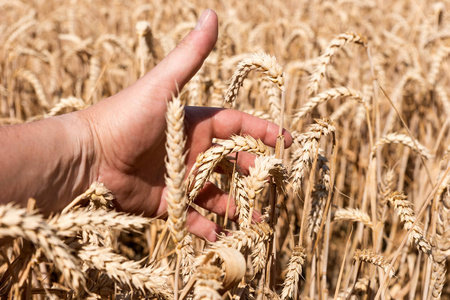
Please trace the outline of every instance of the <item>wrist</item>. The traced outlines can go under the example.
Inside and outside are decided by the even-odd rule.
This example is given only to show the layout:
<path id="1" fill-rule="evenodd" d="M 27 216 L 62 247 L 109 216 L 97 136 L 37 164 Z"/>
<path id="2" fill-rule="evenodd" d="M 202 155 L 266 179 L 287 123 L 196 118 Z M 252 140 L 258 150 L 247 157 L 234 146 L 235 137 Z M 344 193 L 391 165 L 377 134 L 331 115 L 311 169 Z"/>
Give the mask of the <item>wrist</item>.
<path id="1" fill-rule="evenodd" d="M 64 160 L 65 169 L 69 178 L 72 183 L 71 188 L 67 191 L 70 195 L 70 200 L 87 190 L 92 182 L 98 179 L 98 166 L 96 158 L 96 144 L 95 134 L 91 122 L 84 111 L 81 111 L 64 115 L 59 117 L 63 127 L 66 144 L 67 145 Z"/>

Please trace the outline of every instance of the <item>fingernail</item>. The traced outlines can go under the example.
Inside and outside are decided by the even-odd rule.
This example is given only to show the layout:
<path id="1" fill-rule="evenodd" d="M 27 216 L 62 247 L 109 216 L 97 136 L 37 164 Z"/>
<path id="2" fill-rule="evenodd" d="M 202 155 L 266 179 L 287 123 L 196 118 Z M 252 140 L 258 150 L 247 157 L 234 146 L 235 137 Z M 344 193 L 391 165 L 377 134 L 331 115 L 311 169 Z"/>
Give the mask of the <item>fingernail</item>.
<path id="1" fill-rule="evenodd" d="M 198 20 L 198 21 L 195 27 L 195 30 L 201 30 L 209 17 L 211 13 L 211 11 L 212 10 L 208 9 L 204 11 Z"/>

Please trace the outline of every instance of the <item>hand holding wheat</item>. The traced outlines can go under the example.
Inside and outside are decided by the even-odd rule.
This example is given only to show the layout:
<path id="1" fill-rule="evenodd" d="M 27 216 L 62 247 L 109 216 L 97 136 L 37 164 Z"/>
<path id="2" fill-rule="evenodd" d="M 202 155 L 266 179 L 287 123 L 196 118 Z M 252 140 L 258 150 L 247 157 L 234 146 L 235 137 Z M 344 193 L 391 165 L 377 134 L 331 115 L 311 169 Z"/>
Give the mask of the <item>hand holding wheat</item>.
<path id="1" fill-rule="evenodd" d="M 217 15 L 212 11 L 207 9 L 200 19 L 195 29 L 159 64 L 133 85 L 119 93 L 83 111 L 16 127 L 0 128 L 0 140 L 13 146 L 7 148 L 3 147 L 0 152 L 10 158 L 0 163 L 3 170 L 11 170 L 0 175 L 0 185 L 4 201 L 11 199 L 25 199 L 35 197 L 40 208 L 49 211 L 63 208 L 67 203 L 52 203 L 52 199 L 70 199 L 69 195 L 78 194 L 87 188 L 92 181 L 100 181 L 111 190 L 116 198 L 115 206 L 121 210 L 149 216 L 164 216 L 167 211 L 165 173 L 166 112 L 168 99 L 186 84 L 199 68 L 215 44 L 217 37 Z M 198 107 L 185 107 L 185 120 L 188 151 L 185 162 L 188 169 L 193 165 L 199 153 L 207 150 L 212 144 L 212 138 L 226 139 L 235 134 L 247 134 L 260 139 L 269 146 L 275 146 L 279 126 L 234 110 Z M 225 215 L 228 195 L 209 182 L 200 192 L 195 202 L 199 205 L 218 214 Z M 190 232 L 214 241 L 220 227 L 190 208 L 186 223 Z M 19 169 L 26 163 L 31 171 L 24 176 Z M 290 134 L 285 133 L 285 146 L 289 146 L 292 140 Z M 229 209 L 229 215 L 233 216 L 234 206 Z M 31 158 L 31 148 L 38 154 Z M 20 183 L 12 182 L 13 178 L 20 179 Z M 250 164 L 243 161 L 244 167 Z"/>

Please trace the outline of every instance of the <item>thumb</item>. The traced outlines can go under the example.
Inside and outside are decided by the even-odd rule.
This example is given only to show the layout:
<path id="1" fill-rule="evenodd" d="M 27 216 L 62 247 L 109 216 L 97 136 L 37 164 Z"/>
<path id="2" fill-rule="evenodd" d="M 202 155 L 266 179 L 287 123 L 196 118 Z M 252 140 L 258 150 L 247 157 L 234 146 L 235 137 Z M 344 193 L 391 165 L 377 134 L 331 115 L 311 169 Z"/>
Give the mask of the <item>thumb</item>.
<path id="1" fill-rule="evenodd" d="M 197 22 L 196 28 L 187 35 L 168 56 L 167 56 L 156 66 L 142 78 L 137 83 L 147 95 L 154 95 L 156 91 L 162 98 L 169 99 L 191 79 L 200 68 L 203 62 L 213 48 L 217 40 L 218 30 L 218 19 L 216 13 L 210 9 L 206 9 Z"/>

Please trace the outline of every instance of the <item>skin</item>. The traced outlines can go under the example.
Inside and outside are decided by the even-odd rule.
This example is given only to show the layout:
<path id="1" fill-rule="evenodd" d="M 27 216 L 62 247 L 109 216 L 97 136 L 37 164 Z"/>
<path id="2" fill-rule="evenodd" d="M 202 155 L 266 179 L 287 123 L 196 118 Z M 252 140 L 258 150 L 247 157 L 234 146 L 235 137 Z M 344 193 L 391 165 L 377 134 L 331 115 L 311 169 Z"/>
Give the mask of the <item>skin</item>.
<path id="1" fill-rule="evenodd" d="M 29 197 L 36 198 L 38 207 L 45 213 L 62 210 L 72 198 L 86 190 L 93 181 L 101 182 L 114 193 L 116 209 L 127 212 L 162 217 L 167 215 L 166 190 L 164 179 L 165 138 L 166 124 L 165 118 L 166 101 L 186 84 L 198 70 L 216 43 L 218 30 L 217 15 L 211 10 L 206 10 L 200 18 L 195 30 L 191 31 L 165 59 L 134 84 L 117 94 L 85 110 L 28 124 L 0 128 L 0 157 L 6 158 L 0 161 L 0 203 L 15 202 L 25 205 Z M 279 126 L 235 110 L 199 107 L 185 107 L 185 115 L 188 153 L 186 163 L 188 170 L 192 167 L 198 154 L 211 147 L 213 138 L 227 139 L 234 134 L 248 134 L 263 141 L 267 145 L 275 147 Z M 225 215 L 228 195 L 209 182 L 195 201 L 199 206 L 221 215 Z M 187 224 L 189 231 L 213 242 L 220 229 L 218 225 L 206 219 L 191 207 L 188 214 Z M 243 154 L 239 163 L 245 170 L 252 163 L 253 157 Z M 293 138 L 284 130 L 285 147 L 290 147 Z M 229 208 L 229 215 L 234 216 L 235 206 Z"/>

